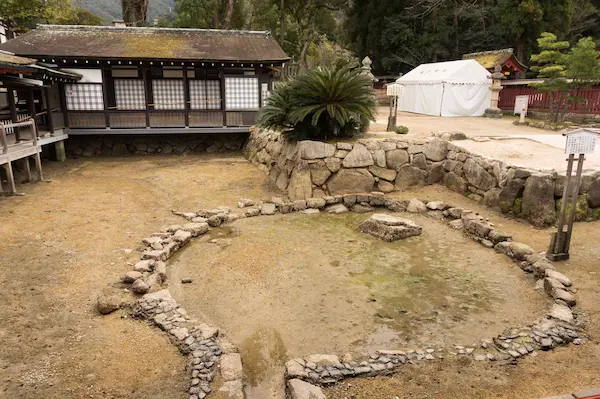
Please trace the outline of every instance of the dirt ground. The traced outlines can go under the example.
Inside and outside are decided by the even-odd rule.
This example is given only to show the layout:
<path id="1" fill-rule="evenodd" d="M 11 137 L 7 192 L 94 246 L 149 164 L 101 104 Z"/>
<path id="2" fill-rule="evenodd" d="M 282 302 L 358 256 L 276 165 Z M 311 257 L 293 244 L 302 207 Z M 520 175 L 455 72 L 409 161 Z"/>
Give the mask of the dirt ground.
<path id="1" fill-rule="evenodd" d="M 135 260 L 134 254 L 124 250 L 136 249 L 141 238 L 163 225 L 180 222 L 170 209 L 187 210 L 234 203 L 241 197 L 268 198 L 275 193 L 261 172 L 239 156 L 217 158 L 204 155 L 180 157 L 97 158 L 45 164 L 45 174 L 54 181 L 19 186 L 27 196 L 0 198 L 0 236 L 3 244 L 0 250 L 0 383 L 0 398 L 184 398 L 187 382 L 183 359 L 169 343 L 165 335 L 141 322 L 122 317 L 123 312 L 101 317 L 94 310 L 96 294 L 108 283 L 115 282 L 121 274 L 130 269 L 126 262 Z M 351 380 L 341 388 L 328 391 L 330 398 L 409 398 L 536 398 L 600 385 L 598 367 L 600 356 L 598 314 L 600 303 L 598 276 L 600 265 L 599 222 L 576 224 L 571 260 L 557 266 L 572 278 L 578 290 L 579 310 L 589 323 L 590 341 L 579 347 L 571 346 L 525 360 L 515 367 L 445 362 L 406 367 L 393 378 Z M 536 230 L 486 210 L 498 225 L 512 233 L 515 237 L 541 251 L 548 244 L 549 230 Z M 406 196 L 428 196 L 479 210 L 473 202 L 436 186 Z"/>
<path id="2" fill-rule="evenodd" d="M 392 377 L 370 378 L 349 380 L 326 390 L 327 397 L 331 399 L 351 399 L 430 398 L 443 399 L 466 398 L 489 399 L 533 399 L 567 393 L 600 386 L 600 374 L 597 369 L 600 362 L 600 326 L 598 319 L 600 308 L 600 244 L 600 222 L 576 224 L 571 249 L 571 259 L 557 264 L 557 269 L 565 273 L 572 279 L 577 291 L 578 302 L 577 311 L 586 322 L 589 341 L 580 346 L 572 345 L 549 352 L 541 352 L 520 362 L 516 366 L 464 361 L 459 359 L 438 361 L 404 367 Z M 397 196 L 407 198 L 416 196 L 434 199 L 442 198 L 455 205 L 467 207 L 490 217 L 495 224 L 514 235 L 515 240 L 526 243 L 538 251 L 544 251 L 548 245 L 551 229 L 538 230 L 518 221 L 508 219 L 457 194 L 437 186 L 431 186 L 412 193 L 403 193 Z"/>
<path id="3" fill-rule="evenodd" d="M 476 244 L 461 233 L 422 215 L 403 214 L 423 227 L 423 235 L 392 243 L 388 243 L 358 231 L 358 225 L 370 216 L 365 214 L 315 215 L 292 214 L 239 220 L 224 231 L 215 230 L 182 251 L 172 266 L 175 282 L 184 277 L 193 278 L 195 283 L 182 285 L 181 302 L 192 316 L 200 315 L 223 329 L 241 349 L 247 377 L 249 399 L 280 398 L 282 394 L 272 396 L 264 393 L 271 376 L 283 375 L 285 360 L 317 353 L 336 353 L 364 357 L 378 349 L 397 348 L 445 347 L 458 344 L 472 345 L 482 339 L 497 335 L 510 326 L 524 326 L 536 319 L 549 307 L 549 301 L 532 290 L 534 282 L 521 273 L 515 273 L 515 266 L 505 257 Z"/>
<path id="4" fill-rule="evenodd" d="M 101 317 L 95 310 L 95 299 L 100 290 L 131 268 L 125 262 L 134 260 L 135 251 L 129 255 L 123 249 L 135 249 L 141 239 L 165 224 L 180 222 L 179 218 L 171 214 L 170 209 L 189 209 L 233 203 L 243 196 L 268 199 L 272 194 L 261 171 L 251 166 L 240 156 L 215 158 L 203 156 L 67 160 L 64 164 L 44 163 L 45 173 L 53 182 L 21 185 L 19 189 L 27 194 L 22 197 L 0 197 L 0 293 L 0 398 L 184 398 L 188 383 L 183 359 L 169 342 L 166 336 L 141 322 L 120 318 L 123 312 Z"/>

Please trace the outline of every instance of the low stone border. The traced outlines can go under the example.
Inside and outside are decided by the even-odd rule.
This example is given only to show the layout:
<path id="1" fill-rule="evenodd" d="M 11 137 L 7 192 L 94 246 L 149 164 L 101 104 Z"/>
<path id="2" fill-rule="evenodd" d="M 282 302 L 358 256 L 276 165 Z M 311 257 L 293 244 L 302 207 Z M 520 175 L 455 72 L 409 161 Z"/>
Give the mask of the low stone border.
<path id="1" fill-rule="evenodd" d="M 335 355 L 314 355 L 301 359 L 292 359 L 286 363 L 286 377 L 291 397 L 303 398 L 307 391 L 318 398 L 320 388 L 308 383 L 330 384 L 348 377 L 384 375 L 407 363 L 440 359 L 450 355 L 470 357 L 477 361 L 515 360 L 539 350 L 548 350 L 570 343 L 581 344 L 580 329 L 571 308 L 576 305 L 571 282 L 566 276 L 558 272 L 552 264 L 525 244 L 514 242 L 509 234 L 499 231 L 481 216 L 468 210 L 452 206 L 439 201 L 401 200 L 387 197 L 380 192 L 330 196 L 291 201 L 276 197 L 266 202 L 241 199 L 238 204 L 240 212 L 232 212 L 228 206 L 194 212 L 173 212 L 189 221 L 185 224 L 169 226 L 143 240 L 140 261 L 120 279 L 136 294 L 142 295 L 133 306 L 133 316 L 147 321 L 166 332 L 173 343 L 188 360 L 186 368 L 190 375 L 189 399 L 203 399 L 211 393 L 210 384 L 218 367 L 224 382 L 222 390 L 228 392 L 229 398 L 243 398 L 242 359 L 235 346 L 220 334 L 217 328 L 191 319 L 165 288 L 167 281 L 167 260 L 194 238 L 207 233 L 211 228 L 243 218 L 297 212 L 312 214 L 323 212 L 337 214 L 348 212 L 367 213 L 381 207 L 393 212 L 422 213 L 439 220 L 447 220 L 449 227 L 463 230 L 472 239 L 507 256 L 519 264 L 520 268 L 538 278 L 536 288 L 543 289 L 555 301 L 547 316 L 527 327 L 507 329 L 503 334 L 470 346 L 457 346 L 450 348 L 426 348 L 418 350 L 380 350 L 362 362 L 342 361 Z M 109 298 L 100 295 L 97 309 L 105 315 L 119 308 L 119 303 L 111 302 Z"/>

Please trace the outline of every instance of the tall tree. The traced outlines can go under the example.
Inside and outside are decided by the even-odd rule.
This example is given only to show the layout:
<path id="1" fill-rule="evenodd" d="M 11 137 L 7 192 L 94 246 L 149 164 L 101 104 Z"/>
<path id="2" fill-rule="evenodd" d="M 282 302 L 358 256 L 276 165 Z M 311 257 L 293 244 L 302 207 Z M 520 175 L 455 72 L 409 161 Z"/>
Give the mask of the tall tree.
<path id="1" fill-rule="evenodd" d="M 148 5 L 148 0 L 121 0 L 122 11 L 123 19 L 126 23 L 132 26 L 143 26 L 146 24 Z"/>
<path id="2" fill-rule="evenodd" d="M 175 0 L 175 8 L 177 15 L 174 25 L 177 27 L 196 28 L 227 29 L 240 29 L 245 27 L 246 12 L 243 0 Z"/>

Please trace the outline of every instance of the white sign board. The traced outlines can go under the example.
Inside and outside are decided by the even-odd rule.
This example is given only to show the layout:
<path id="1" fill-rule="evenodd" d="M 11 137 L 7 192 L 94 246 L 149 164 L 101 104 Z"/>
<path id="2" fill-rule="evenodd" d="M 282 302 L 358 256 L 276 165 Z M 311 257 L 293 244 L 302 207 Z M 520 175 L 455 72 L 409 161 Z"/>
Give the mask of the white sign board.
<path id="1" fill-rule="evenodd" d="M 528 108 L 528 104 L 529 96 L 527 95 L 519 95 L 521 96 L 516 96 L 515 100 L 514 109 L 514 114 L 516 114 L 520 115 L 523 109 L 525 110 L 525 115 L 527 115 Z"/>
<path id="2" fill-rule="evenodd" d="M 387 96 L 395 96 L 399 97 L 402 96 L 404 86 L 397 83 L 394 83 L 387 85 L 387 89 L 386 92 Z"/>
<path id="3" fill-rule="evenodd" d="M 586 154 L 590 154 L 594 153 L 597 136 L 596 134 L 585 132 L 575 132 L 577 133 L 566 134 L 566 144 L 565 153 L 571 155 Z"/>

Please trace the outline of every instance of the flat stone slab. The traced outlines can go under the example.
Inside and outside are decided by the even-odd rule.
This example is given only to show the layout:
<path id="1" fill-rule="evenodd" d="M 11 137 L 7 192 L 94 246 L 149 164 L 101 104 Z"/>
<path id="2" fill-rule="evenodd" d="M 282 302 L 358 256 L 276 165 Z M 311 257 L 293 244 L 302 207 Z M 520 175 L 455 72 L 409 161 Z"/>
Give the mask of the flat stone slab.
<path id="1" fill-rule="evenodd" d="M 401 218 L 385 214 L 375 214 L 365 221 L 359 226 L 359 231 L 370 234 L 383 240 L 390 242 L 414 236 L 420 235 L 422 232 L 422 228 L 411 220 Z"/>

